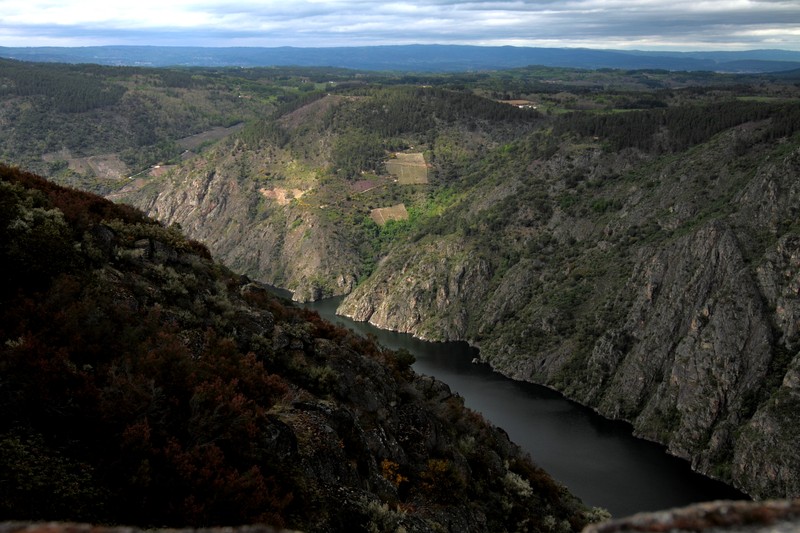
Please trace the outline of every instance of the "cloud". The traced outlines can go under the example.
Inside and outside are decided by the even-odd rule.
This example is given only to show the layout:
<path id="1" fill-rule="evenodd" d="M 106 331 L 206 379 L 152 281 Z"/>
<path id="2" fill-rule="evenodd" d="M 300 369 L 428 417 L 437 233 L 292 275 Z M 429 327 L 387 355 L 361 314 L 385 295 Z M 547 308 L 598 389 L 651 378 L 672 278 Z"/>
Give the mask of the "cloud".
<path id="1" fill-rule="evenodd" d="M 463 2 L 448 0 L 390 1 L 383 3 L 361 0 L 267 0 L 242 0 L 233 5 L 221 0 L 107 0 L 101 3 L 64 0 L 0 0 L 0 46 L 133 44 L 211 46 L 336 46 L 421 43 L 548 46 L 577 46 L 601 48 L 696 49 L 737 49 L 767 47 L 800 50 L 800 1 L 787 0 L 483 0 Z"/>

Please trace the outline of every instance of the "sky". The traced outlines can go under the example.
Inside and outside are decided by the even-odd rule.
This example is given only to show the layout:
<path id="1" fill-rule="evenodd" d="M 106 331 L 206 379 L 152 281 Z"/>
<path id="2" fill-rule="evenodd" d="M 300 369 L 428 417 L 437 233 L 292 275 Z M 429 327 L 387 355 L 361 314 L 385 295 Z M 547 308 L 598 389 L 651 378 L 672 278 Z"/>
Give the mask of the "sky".
<path id="1" fill-rule="evenodd" d="M 383 1 L 349 0 L 119 0 L 0 0 L 0 46 L 83 46 L 106 45 L 229 46 L 283 46 L 316 47 L 403 44 L 457 44 L 657 50 L 720 50 L 783 49 L 800 51 L 800 0 L 477 0 L 469 2 L 446 0 Z"/>

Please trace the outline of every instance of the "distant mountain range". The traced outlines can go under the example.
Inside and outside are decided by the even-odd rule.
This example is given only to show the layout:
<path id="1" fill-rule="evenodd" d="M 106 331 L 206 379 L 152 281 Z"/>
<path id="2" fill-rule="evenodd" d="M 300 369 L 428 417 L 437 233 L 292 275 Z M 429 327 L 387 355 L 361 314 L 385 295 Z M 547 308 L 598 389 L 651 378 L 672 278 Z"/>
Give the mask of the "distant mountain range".
<path id="1" fill-rule="evenodd" d="M 447 72 L 503 69 L 534 65 L 588 69 L 614 68 L 621 69 L 660 69 L 676 71 L 710 71 L 740 73 L 763 73 L 800 69 L 800 52 L 781 50 L 756 50 L 735 52 L 662 52 L 607 50 L 576 48 L 489 47 L 449 45 L 402 45 L 394 46 L 311 48 L 280 47 L 268 48 L 245 47 L 217 48 L 194 47 L 133 46 L 57 47 L 0 47 L 0 57 L 31 61 L 139 66 L 236 66 L 247 67 L 270 66 L 327 66 L 366 70 L 393 71 Z"/>

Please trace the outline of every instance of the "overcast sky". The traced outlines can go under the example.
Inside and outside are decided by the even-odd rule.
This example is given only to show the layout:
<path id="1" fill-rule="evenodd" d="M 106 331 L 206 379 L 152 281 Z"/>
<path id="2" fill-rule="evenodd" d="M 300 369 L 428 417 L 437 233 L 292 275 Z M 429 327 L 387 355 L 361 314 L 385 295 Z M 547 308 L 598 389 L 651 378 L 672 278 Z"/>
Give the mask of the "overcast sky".
<path id="1" fill-rule="evenodd" d="M 447 0 L 422 0 L 377 2 L 362 0 L 238 0 L 233 3 L 223 0 L 0 0 L 0 46 L 77 46 L 123 44 L 207 46 L 290 46 L 315 47 L 422 43 L 607 48 L 653 50 L 735 50 L 765 48 L 800 50 L 800 0 L 481 0 L 466 2 Z"/>

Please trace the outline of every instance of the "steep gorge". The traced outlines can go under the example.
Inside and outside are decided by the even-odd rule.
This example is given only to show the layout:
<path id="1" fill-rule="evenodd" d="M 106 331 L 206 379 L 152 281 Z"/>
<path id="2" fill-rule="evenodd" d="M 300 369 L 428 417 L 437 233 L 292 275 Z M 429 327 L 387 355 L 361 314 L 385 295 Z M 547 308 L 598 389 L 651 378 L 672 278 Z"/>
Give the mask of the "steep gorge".
<path id="1" fill-rule="evenodd" d="M 587 522 L 608 516 L 603 510 L 589 509 L 541 469 L 504 433 L 464 406 L 464 400 L 440 381 L 413 373 L 411 354 L 392 351 L 274 296 L 263 287 L 213 261 L 206 247 L 126 206 L 117 205 L 92 194 L 62 188 L 38 176 L 0 165 L 0 255 L 7 279 L 0 289 L 0 448 L 0 519 L 127 524 L 142 527 L 200 527 L 262 524 L 305 531 L 551 531 L 578 532 Z"/>
<path id="2" fill-rule="evenodd" d="M 359 320 L 433 340 L 466 340 L 481 348 L 481 357 L 509 377 L 546 384 L 609 417 L 630 421 L 638 435 L 666 444 L 670 452 L 690 460 L 697 470 L 729 482 L 756 497 L 800 496 L 800 459 L 794 447 L 800 431 L 800 354 L 798 291 L 800 287 L 800 140 L 795 132 L 781 133 L 779 111 L 746 114 L 739 120 L 689 136 L 678 131 L 698 118 L 657 121 L 645 113 L 625 115 L 627 132 L 640 125 L 636 120 L 654 120 L 657 126 L 622 146 L 611 129 L 587 133 L 543 133 L 533 122 L 504 137 L 489 128 L 450 130 L 450 143 L 428 139 L 440 180 L 430 190 L 450 190 L 453 198 L 437 214 L 421 218 L 385 248 L 373 270 L 365 267 L 363 211 L 327 210 L 332 184 L 342 184 L 321 169 L 339 132 L 318 125 L 324 113 L 311 113 L 291 125 L 297 135 L 315 131 L 316 160 L 298 155 L 297 144 L 280 149 L 269 143 L 253 148 L 234 140 L 207 157 L 127 197 L 162 221 L 179 224 L 192 237 L 204 242 L 231 267 L 259 279 L 290 288 L 300 300 L 350 293 L 338 312 Z M 272 186 L 311 191 L 284 206 L 258 191 Z M 738 109 L 734 102 L 709 114 Z M 281 178 L 276 180 L 275 156 L 280 160 Z M 642 138 L 653 139 L 651 148 L 640 146 Z"/>
<path id="3" fill-rule="evenodd" d="M 749 126 L 726 134 L 678 158 L 655 159 L 614 180 L 591 175 L 599 168 L 617 167 L 625 157 L 588 150 L 583 170 L 590 185 L 572 205 L 557 179 L 548 183 L 552 212 L 526 241 L 537 253 L 523 252 L 507 266 L 486 255 L 486 244 L 457 232 L 393 250 L 372 277 L 345 300 L 339 311 L 353 318 L 435 340 L 465 339 L 481 348 L 481 356 L 497 370 L 513 378 L 546 384 L 607 416 L 632 422 L 637 435 L 666 444 L 670 452 L 690 460 L 697 470 L 727 481 L 757 497 L 800 494 L 800 460 L 794 447 L 799 430 L 800 391 L 797 384 L 800 263 L 800 236 L 797 231 L 797 206 L 800 199 L 800 150 L 795 142 L 768 147 L 757 143 L 739 157 L 730 152 L 730 138 L 754 135 Z M 507 214 L 513 219 L 492 238 L 511 247 L 528 229 L 523 202 Z M 607 198 L 616 202 L 614 210 L 591 209 Z M 532 166 L 526 179 L 541 178 Z M 461 212 L 478 212 L 473 206 Z M 582 202 L 590 208 L 575 209 Z"/>

